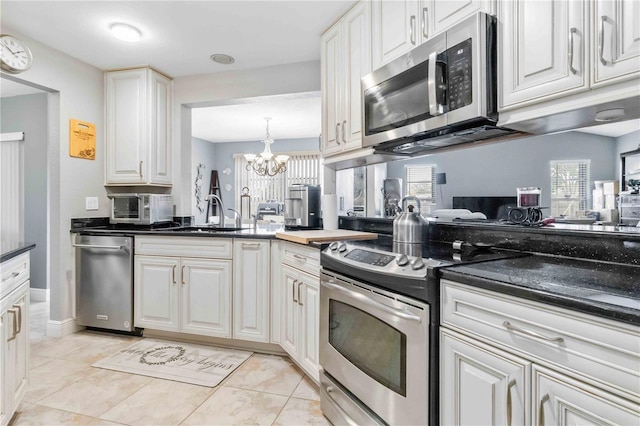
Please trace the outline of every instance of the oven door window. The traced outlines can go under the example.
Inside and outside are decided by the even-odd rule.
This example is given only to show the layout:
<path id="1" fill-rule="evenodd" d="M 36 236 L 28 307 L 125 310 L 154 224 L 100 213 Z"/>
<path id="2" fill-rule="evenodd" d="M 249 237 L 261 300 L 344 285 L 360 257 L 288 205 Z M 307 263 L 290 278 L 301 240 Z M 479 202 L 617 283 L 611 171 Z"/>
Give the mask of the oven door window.
<path id="1" fill-rule="evenodd" d="M 139 198 L 135 197 L 117 197 L 113 199 L 113 217 L 119 219 L 124 219 L 128 218 L 135 219 L 140 219 L 140 202 Z"/>
<path id="2" fill-rule="evenodd" d="M 379 319 L 357 308 L 335 300 L 329 300 L 329 343 L 348 360 L 355 366 L 370 377 L 394 392 L 406 397 L 406 335 Z"/>

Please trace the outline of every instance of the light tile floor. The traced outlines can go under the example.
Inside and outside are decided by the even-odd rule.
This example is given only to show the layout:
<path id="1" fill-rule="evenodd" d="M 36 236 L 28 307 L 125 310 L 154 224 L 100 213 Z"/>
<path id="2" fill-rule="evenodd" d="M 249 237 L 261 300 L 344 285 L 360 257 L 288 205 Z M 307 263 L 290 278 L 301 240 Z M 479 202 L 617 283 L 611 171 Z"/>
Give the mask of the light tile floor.
<path id="1" fill-rule="evenodd" d="M 30 305 L 31 369 L 30 383 L 23 401 L 10 425 L 111 425 L 115 424 L 138 425 L 331 425 L 320 410 L 317 388 L 287 357 L 255 354 L 215 388 L 211 388 L 90 367 L 92 363 L 132 344 L 138 338 L 107 333 L 85 331 L 61 338 L 46 338 L 46 325 L 48 318 L 48 304 L 40 302 Z"/>

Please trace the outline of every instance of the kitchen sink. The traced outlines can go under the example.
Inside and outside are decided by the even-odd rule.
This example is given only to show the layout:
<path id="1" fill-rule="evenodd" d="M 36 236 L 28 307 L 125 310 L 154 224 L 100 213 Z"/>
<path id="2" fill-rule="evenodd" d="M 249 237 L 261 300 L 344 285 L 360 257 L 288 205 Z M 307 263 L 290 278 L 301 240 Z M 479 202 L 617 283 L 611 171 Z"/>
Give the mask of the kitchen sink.
<path id="1" fill-rule="evenodd" d="M 241 230 L 247 228 L 229 227 L 225 227 L 203 226 L 199 226 L 195 227 L 187 227 L 175 229 L 171 231 L 178 232 L 204 233 L 230 232 Z"/>

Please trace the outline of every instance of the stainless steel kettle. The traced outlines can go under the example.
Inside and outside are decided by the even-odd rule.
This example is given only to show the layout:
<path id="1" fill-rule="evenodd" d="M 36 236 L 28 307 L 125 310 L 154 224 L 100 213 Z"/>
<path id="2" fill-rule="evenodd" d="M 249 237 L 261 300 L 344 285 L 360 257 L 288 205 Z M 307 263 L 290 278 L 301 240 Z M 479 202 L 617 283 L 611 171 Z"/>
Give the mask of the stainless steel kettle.
<path id="1" fill-rule="evenodd" d="M 424 242 L 424 236 L 426 229 L 427 223 L 421 215 L 420 212 L 420 202 L 418 198 L 413 196 L 409 196 L 402 199 L 401 204 L 403 208 L 403 212 L 399 213 L 393 221 L 393 239 L 394 243 L 405 243 L 412 244 Z M 414 212 L 413 205 L 409 205 L 405 208 L 405 202 L 409 200 L 414 200 L 417 205 L 418 211 Z"/>

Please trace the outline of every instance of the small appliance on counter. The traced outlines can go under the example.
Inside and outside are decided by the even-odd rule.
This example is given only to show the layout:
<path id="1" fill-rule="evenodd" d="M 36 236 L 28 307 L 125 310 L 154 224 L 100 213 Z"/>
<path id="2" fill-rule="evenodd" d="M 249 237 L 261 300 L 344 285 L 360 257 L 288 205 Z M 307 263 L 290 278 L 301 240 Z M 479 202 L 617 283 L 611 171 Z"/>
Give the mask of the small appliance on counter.
<path id="1" fill-rule="evenodd" d="M 275 200 L 269 200 L 266 202 L 262 202 L 258 204 L 256 215 L 258 220 L 268 220 L 270 216 L 278 216 L 283 214 L 284 210 L 284 204 L 279 202 Z"/>
<path id="2" fill-rule="evenodd" d="M 107 195 L 111 200 L 111 205 L 110 224 L 117 224 L 151 225 L 163 222 L 171 222 L 173 219 L 173 203 L 171 195 L 161 194 L 139 193 L 120 193 Z"/>
<path id="3" fill-rule="evenodd" d="M 321 189 L 319 185 L 298 184 L 288 188 L 289 196 L 285 201 L 285 228 L 289 229 L 320 228 L 321 205 L 320 201 Z"/>
<path id="4" fill-rule="evenodd" d="M 391 218 L 395 217 L 399 209 L 399 204 L 402 198 L 402 179 L 398 178 L 389 178 L 384 180 L 382 189 L 384 202 L 384 217 Z"/>

